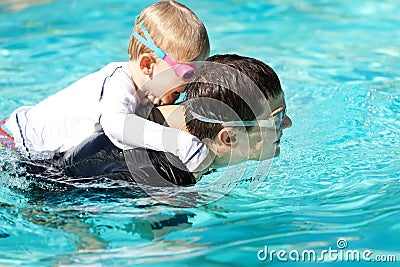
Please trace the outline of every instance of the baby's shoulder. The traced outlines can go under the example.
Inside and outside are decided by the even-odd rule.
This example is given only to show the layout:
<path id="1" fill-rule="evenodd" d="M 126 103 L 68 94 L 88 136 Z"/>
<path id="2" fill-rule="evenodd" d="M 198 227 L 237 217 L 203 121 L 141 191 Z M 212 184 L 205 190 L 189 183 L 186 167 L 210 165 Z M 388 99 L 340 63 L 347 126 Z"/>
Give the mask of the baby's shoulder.
<path id="1" fill-rule="evenodd" d="M 128 69 L 128 63 L 126 62 L 110 62 L 102 68 L 101 69 L 100 71 L 108 72 L 112 73 L 118 71 L 123 71 Z"/>

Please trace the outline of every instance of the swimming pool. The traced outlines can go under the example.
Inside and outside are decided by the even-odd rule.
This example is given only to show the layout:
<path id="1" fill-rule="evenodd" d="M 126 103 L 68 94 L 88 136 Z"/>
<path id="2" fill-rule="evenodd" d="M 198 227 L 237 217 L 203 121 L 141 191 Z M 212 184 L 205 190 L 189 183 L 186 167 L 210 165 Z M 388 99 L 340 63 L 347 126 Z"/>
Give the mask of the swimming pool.
<path id="1" fill-rule="evenodd" d="M 128 190 L 88 190 L 81 188 L 67 193 L 55 190 L 29 189 L 29 180 L 17 166 L 12 153 L 2 150 L 0 156 L 0 266 L 51 266 L 56 265 L 79 266 L 131 266 L 135 265 L 192 266 L 308 265 L 308 259 L 295 261 L 296 253 L 315 251 L 319 255 L 325 250 L 371 252 L 370 259 L 380 256 L 389 262 L 395 255 L 400 261 L 400 183 L 400 16 L 400 4 L 391 0 L 369 1 L 306 1 L 284 0 L 260 1 L 228 0 L 222 1 L 183 1 L 202 18 L 210 34 L 212 53 L 235 53 L 259 58 L 272 66 L 279 75 L 286 94 L 288 110 L 294 126 L 286 131 L 281 146 L 281 152 L 264 183 L 256 191 L 249 191 L 246 185 L 240 185 L 215 202 L 190 208 L 180 208 L 161 204 L 156 200 L 133 194 Z M 0 4 L 0 119 L 19 106 L 36 103 L 82 76 L 96 70 L 108 62 L 126 60 L 127 37 L 130 33 L 133 16 L 153 1 L 14 1 L 20 4 Z M 324 259 L 327 265 L 360 265 L 355 261 L 347 261 L 343 258 Z M 272 250 L 285 251 L 280 260 L 276 253 L 267 258 Z M 394 263 L 379 264 L 388 267 Z"/>

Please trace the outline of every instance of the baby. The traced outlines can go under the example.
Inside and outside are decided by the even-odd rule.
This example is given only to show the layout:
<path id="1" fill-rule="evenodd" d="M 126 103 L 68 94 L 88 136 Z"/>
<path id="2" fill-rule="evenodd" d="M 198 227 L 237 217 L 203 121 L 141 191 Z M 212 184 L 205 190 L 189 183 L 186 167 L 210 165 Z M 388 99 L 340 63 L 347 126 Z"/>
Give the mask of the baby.
<path id="1" fill-rule="evenodd" d="M 203 24 L 195 14 L 185 6 L 175 1 L 159 1 L 143 10 L 136 19 L 128 48 L 129 62 L 112 62 L 98 71 L 83 78 L 34 106 L 23 106 L 13 112 L 5 123 L 6 129 L 13 138 L 17 149 L 30 158 L 52 158 L 55 153 L 66 151 L 76 146 L 95 132 L 103 131 L 115 146 L 121 149 L 129 149 L 140 147 L 172 153 L 177 156 L 189 170 L 193 171 L 206 161 L 209 155 L 209 150 L 198 138 L 190 134 L 149 121 L 139 117 L 135 113 L 139 106 L 148 103 L 164 105 L 174 103 L 183 91 L 186 83 L 190 81 L 197 66 L 189 62 L 205 60 L 209 56 L 210 48 L 207 32 Z"/>

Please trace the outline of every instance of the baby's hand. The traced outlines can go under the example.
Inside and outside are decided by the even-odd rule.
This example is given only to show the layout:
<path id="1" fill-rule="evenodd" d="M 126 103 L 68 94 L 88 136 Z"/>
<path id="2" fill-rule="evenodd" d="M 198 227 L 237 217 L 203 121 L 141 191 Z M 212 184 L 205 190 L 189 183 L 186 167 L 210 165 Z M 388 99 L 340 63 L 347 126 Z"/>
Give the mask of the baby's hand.
<path id="1" fill-rule="evenodd" d="M 217 149 L 214 142 L 211 139 L 207 138 L 205 139 L 203 139 L 202 142 L 206 144 L 208 149 L 208 153 L 206 157 L 204 159 L 202 163 L 194 170 L 193 169 L 193 173 L 196 173 L 201 176 L 204 173 L 212 166 L 216 156 L 216 153 Z"/>
<path id="2" fill-rule="evenodd" d="M 144 105 L 151 104 L 156 105 L 160 105 L 160 99 L 151 94 L 149 94 L 144 97 L 143 97 L 141 102 L 143 106 Z"/>
<path id="3" fill-rule="evenodd" d="M 150 104 L 150 103 L 156 105 L 166 105 L 173 104 L 180 96 L 181 92 L 177 91 L 174 91 L 163 95 L 161 98 L 157 98 L 157 97 L 150 93 L 147 93 L 142 99 L 142 103 L 143 105 Z"/>

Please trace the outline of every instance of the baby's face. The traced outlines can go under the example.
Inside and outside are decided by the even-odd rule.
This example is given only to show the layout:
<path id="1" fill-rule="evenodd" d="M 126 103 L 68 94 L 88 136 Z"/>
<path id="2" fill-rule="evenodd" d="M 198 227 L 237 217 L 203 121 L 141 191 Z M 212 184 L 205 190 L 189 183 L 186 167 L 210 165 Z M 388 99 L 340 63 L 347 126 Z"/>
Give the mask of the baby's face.
<path id="1" fill-rule="evenodd" d="M 173 62 L 167 63 L 165 59 L 155 58 L 155 63 L 153 66 L 153 71 L 148 80 L 143 85 L 141 89 L 146 95 L 151 96 L 151 99 L 155 99 L 154 104 L 164 105 L 168 104 L 172 104 L 179 98 L 180 94 L 184 92 L 184 86 L 193 79 L 195 71 L 203 64 L 206 54 L 201 54 L 195 61 L 187 62 L 181 62 L 177 63 Z"/>
<path id="2" fill-rule="evenodd" d="M 145 94 L 145 95 L 149 95 L 156 99 L 156 104 L 162 104 L 160 105 L 170 104 L 174 103 L 179 97 L 180 93 L 184 92 L 185 82 L 181 78 L 177 76 L 173 68 L 168 65 L 167 63 L 160 59 L 157 59 L 153 69 L 153 73 L 143 85 L 141 89 Z"/>

